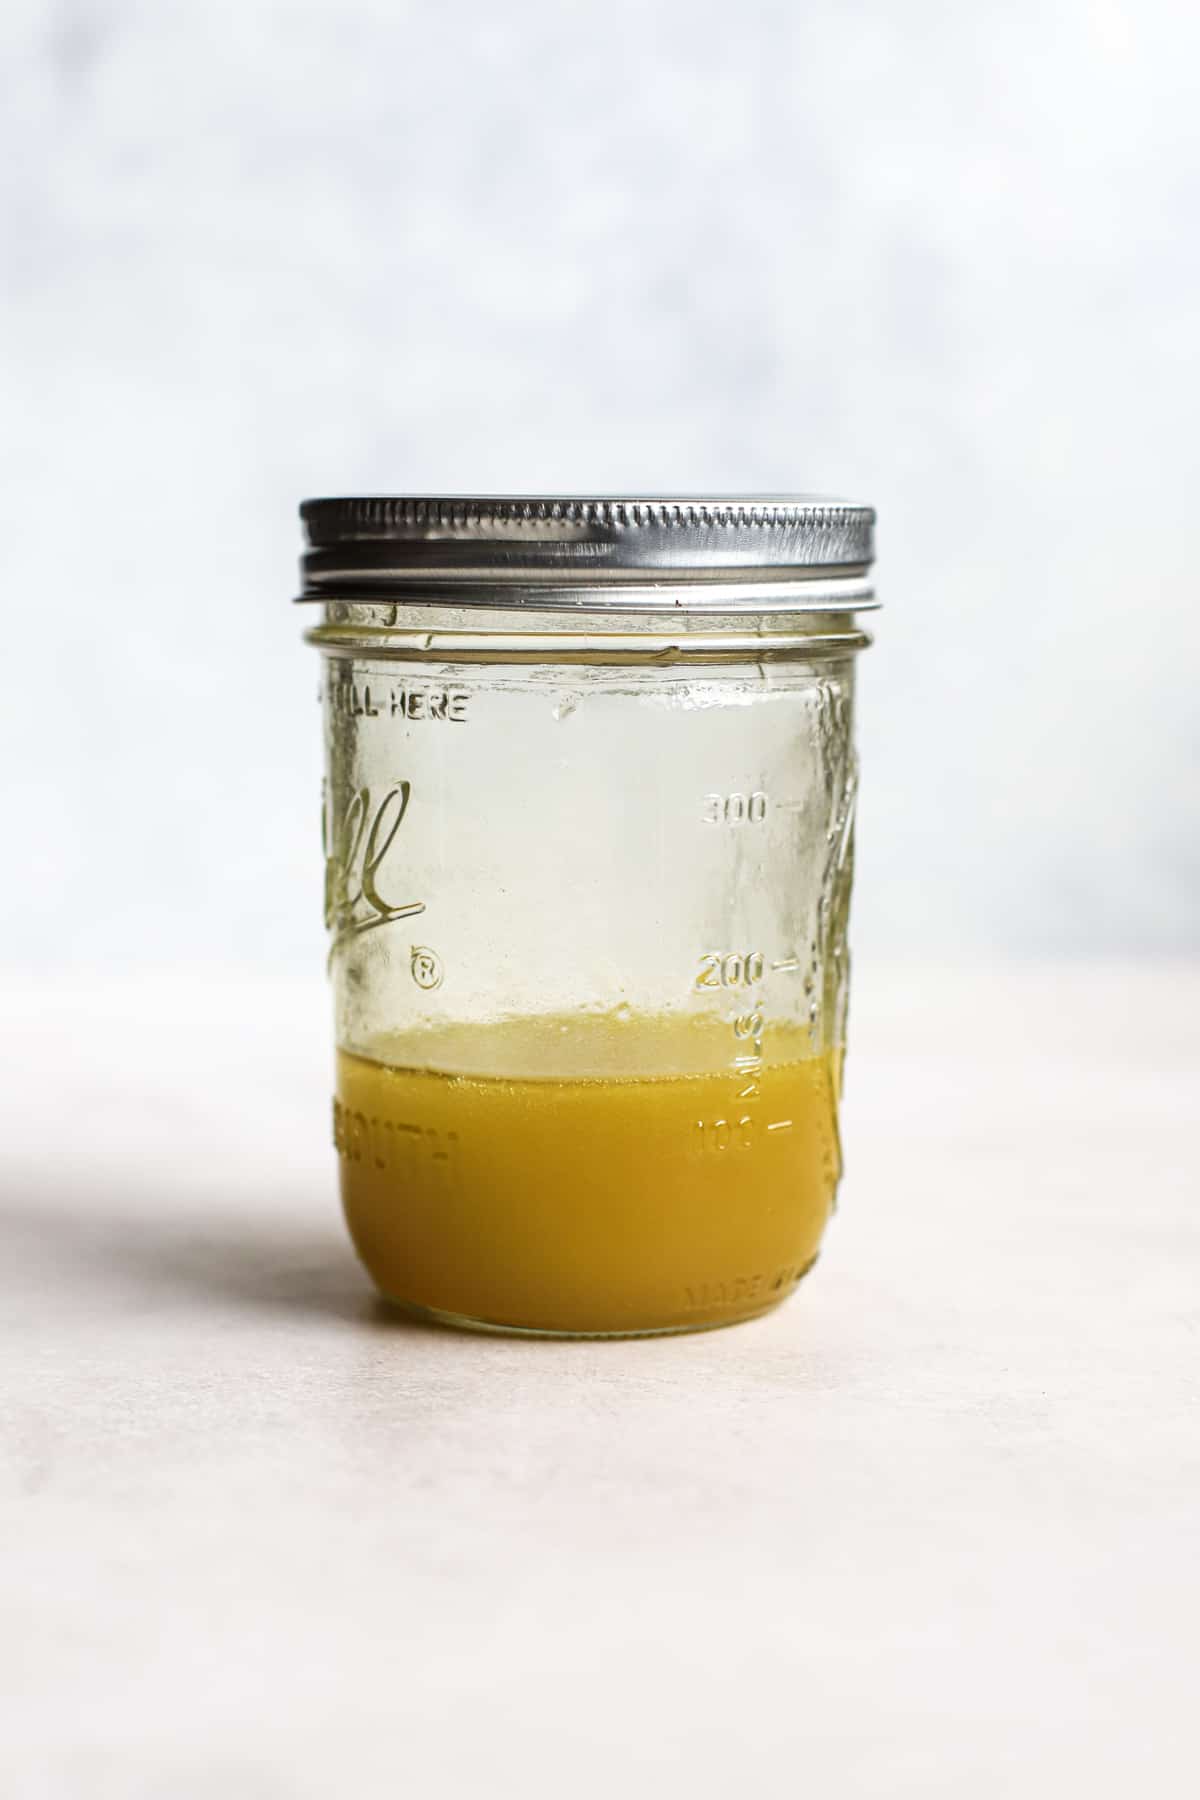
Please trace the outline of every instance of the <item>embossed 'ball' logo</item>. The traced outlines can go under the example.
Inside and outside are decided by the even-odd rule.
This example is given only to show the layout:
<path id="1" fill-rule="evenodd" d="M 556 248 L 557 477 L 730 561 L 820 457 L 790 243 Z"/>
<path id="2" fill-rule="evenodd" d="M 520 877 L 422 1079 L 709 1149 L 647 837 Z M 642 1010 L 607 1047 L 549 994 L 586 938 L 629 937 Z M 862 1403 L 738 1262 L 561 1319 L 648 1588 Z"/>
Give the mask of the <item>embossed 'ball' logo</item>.
<path id="1" fill-rule="evenodd" d="M 406 779 L 393 784 L 377 801 L 366 785 L 323 805 L 322 823 L 326 852 L 325 920 L 337 947 L 365 932 L 426 911 L 423 900 L 402 902 L 381 891 L 384 867 L 409 807 L 412 785 Z"/>

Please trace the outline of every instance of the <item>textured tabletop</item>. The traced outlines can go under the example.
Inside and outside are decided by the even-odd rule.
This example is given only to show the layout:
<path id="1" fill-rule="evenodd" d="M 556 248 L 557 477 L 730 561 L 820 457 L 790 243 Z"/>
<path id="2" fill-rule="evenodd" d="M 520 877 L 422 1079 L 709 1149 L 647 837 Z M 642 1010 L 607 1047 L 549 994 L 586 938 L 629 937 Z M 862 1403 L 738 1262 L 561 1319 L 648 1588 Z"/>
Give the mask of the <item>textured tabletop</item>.
<path id="1" fill-rule="evenodd" d="M 796 1794 L 831 1796 L 1186 1795 L 1200 1784 L 1196 1691 L 1200 1606 L 1200 1427 L 1196 1408 L 1200 1264 L 1200 970 L 1072 967 L 902 975 L 857 967 L 845 1129 L 849 1173 L 821 1266 L 788 1307 L 759 1323 L 689 1338 L 578 1344 L 463 1337 L 393 1322 L 373 1301 L 341 1232 L 327 1128 L 327 1006 L 321 987 L 166 974 L 106 987 L 8 985 L 1 1161 L 0 1402 L 3 1429 L 0 1791 L 25 1799 L 181 1800 L 483 1792 L 529 1796 Z"/>

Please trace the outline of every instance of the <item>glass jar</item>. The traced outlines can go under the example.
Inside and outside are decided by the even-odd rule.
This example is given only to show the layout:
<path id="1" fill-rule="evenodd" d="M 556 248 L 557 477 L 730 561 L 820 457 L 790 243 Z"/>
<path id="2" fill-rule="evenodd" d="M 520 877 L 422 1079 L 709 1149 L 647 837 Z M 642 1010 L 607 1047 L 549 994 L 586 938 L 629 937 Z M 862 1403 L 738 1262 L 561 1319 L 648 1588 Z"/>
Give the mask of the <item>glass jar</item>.
<path id="1" fill-rule="evenodd" d="M 842 1169 L 838 1118 L 845 1036 L 854 803 L 853 658 L 867 640 L 854 616 L 871 605 L 872 512 L 862 506 L 795 499 L 349 499 L 306 502 L 305 600 L 323 608 L 308 638 L 322 651 L 326 758 L 324 845 L 338 1068 L 333 1123 L 345 1213 L 357 1252 L 385 1298 L 411 1313 L 464 1327 L 564 1335 L 638 1334 L 712 1327 L 760 1314 L 785 1298 L 815 1261 Z"/>

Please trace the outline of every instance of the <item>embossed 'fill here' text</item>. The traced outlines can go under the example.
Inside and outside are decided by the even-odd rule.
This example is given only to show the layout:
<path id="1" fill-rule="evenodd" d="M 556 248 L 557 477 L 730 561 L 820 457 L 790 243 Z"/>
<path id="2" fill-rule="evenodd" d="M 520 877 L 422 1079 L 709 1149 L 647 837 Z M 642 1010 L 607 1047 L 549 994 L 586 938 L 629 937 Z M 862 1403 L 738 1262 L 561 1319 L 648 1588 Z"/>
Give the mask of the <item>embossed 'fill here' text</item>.
<path id="1" fill-rule="evenodd" d="M 332 687 L 333 708 L 342 715 L 358 718 L 388 717 L 451 723 L 466 723 L 468 716 L 469 693 L 461 690 L 413 687 L 342 680 Z"/>

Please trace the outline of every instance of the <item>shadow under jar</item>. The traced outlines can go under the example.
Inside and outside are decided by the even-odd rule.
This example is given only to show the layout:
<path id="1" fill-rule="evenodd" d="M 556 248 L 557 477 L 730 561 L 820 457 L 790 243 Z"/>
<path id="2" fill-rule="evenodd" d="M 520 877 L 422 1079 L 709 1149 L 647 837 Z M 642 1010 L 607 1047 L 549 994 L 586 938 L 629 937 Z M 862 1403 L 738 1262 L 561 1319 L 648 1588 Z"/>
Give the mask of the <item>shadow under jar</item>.
<path id="1" fill-rule="evenodd" d="M 465 1327 L 568 1335 L 640 1334 L 711 1327 L 755 1316 L 782 1301 L 814 1262 L 837 1191 L 856 766 L 853 743 L 854 655 L 867 641 L 854 616 L 871 607 L 872 511 L 859 505 L 809 498 L 398 498 L 309 500 L 303 600 L 321 609 L 309 636 L 324 658 L 326 908 L 336 1019 L 334 1130 L 346 1217 L 358 1254 L 385 1297 L 409 1312 Z"/>

